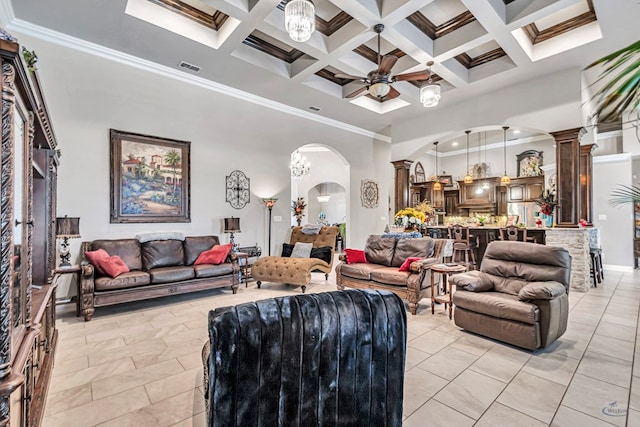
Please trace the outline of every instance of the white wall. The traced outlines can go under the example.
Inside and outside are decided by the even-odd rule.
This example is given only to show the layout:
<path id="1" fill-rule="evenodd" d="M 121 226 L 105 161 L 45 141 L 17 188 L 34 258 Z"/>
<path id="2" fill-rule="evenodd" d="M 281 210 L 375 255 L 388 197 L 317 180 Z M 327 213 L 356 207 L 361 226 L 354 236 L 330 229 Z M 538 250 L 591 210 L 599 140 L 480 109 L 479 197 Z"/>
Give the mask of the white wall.
<path id="1" fill-rule="evenodd" d="M 82 239 L 72 240 L 72 260 L 79 260 L 79 242 L 101 238 L 129 238 L 140 232 L 161 231 L 181 231 L 188 235 L 216 234 L 225 243 L 229 236 L 222 234 L 222 218 L 232 216 L 240 217 L 242 232 L 236 235 L 236 242 L 242 245 L 259 244 L 267 254 L 267 211 L 261 200 L 264 196 L 279 198 L 273 209 L 273 216 L 282 216 L 283 222 L 272 222 L 272 248 L 278 248 L 290 229 L 290 173 L 288 168 L 291 151 L 306 143 L 321 143 L 338 151 L 350 166 L 347 186 L 351 200 L 359 200 L 360 180 L 367 178 L 381 179 L 376 174 L 390 166 L 390 149 L 388 144 L 375 141 L 368 137 L 281 112 L 160 75 L 18 34 L 21 42 L 38 52 L 39 76 L 62 154 L 58 183 L 58 215 L 79 216 Z M 110 164 L 109 128 L 191 142 L 191 222 L 164 224 L 110 224 L 109 175 Z M 353 245 L 363 245 L 368 234 L 378 229 L 378 212 L 362 207 L 360 203 L 351 203 L 348 217 L 356 219 L 348 229 Z M 244 209 L 235 210 L 225 200 L 225 176 L 237 169 L 242 171 L 251 179 L 251 201 Z M 58 296 L 65 297 L 65 291 L 61 288 Z"/>
<path id="2" fill-rule="evenodd" d="M 341 223 L 346 221 L 347 204 L 350 203 L 346 196 L 346 192 L 344 187 L 334 182 L 326 183 L 326 194 L 330 194 L 330 200 L 327 202 L 318 202 L 317 196 L 321 194 L 319 184 L 308 191 L 308 219 L 310 223 L 315 223 L 319 221 L 319 216 L 320 212 L 324 212 L 326 216 L 325 222 L 331 224 Z"/>

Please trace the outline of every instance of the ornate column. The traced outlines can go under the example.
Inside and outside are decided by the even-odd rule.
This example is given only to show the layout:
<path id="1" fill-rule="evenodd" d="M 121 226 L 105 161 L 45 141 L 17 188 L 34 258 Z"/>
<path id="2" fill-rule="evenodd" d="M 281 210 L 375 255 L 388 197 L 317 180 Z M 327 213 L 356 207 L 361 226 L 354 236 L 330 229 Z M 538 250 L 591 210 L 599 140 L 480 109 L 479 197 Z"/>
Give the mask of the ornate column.
<path id="1" fill-rule="evenodd" d="M 395 168 L 395 212 L 409 206 L 410 196 L 410 188 L 409 183 L 410 167 L 413 161 L 409 160 L 400 160 L 391 162 Z"/>
<path id="2" fill-rule="evenodd" d="M 592 225 L 593 217 L 593 186 L 592 177 L 593 159 L 592 152 L 598 145 L 593 144 L 580 145 L 580 212 L 579 219 L 583 219 L 590 225 Z"/>
<path id="3" fill-rule="evenodd" d="M 566 228 L 574 228 L 578 227 L 580 216 L 580 198 L 581 194 L 580 181 L 580 148 L 579 139 L 582 128 L 575 128 L 551 133 L 556 142 L 557 186 L 557 194 L 558 206 L 556 214 L 556 223 L 557 227 Z"/>

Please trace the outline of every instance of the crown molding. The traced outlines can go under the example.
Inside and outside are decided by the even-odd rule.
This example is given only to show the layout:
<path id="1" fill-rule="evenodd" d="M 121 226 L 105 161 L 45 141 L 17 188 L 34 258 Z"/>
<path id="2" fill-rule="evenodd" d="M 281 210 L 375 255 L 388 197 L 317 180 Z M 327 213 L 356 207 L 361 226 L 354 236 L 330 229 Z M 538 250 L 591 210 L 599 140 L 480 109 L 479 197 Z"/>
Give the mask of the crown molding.
<path id="1" fill-rule="evenodd" d="M 0 26 L 5 27 L 9 26 L 15 19 L 15 14 L 10 0 L 0 0 Z"/>
<path id="2" fill-rule="evenodd" d="M 206 89 L 291 115 L 364 136 L 390 144 L 393 140 L 388 136 L 336 120 L 312 113 L 213 81 L 187 74 L 182 71 L 162 65 L 84 40 L 37 25 L 14 17 L 5 27 L 10 30 L 75 50 L 167 77 Z M 4 8 L 9 7 L 13 13 L 9 0 L 0 0 L 0 12 L 4 17 Z"/>

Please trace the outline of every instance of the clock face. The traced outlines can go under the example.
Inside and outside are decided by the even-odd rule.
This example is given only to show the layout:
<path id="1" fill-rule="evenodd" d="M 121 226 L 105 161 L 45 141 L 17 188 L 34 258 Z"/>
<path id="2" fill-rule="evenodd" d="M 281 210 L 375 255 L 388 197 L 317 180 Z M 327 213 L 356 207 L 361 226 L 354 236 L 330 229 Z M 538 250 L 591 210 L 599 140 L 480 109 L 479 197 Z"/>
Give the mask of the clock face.
<path id="1" fill-rule="evenodd" d="M 226 177 L 226 201 L 229 202 L 232 207 L 236 209 L 242 209 L 246 204 L 250 202 L 250 181 L 243 172 L 236 170 Z"/>

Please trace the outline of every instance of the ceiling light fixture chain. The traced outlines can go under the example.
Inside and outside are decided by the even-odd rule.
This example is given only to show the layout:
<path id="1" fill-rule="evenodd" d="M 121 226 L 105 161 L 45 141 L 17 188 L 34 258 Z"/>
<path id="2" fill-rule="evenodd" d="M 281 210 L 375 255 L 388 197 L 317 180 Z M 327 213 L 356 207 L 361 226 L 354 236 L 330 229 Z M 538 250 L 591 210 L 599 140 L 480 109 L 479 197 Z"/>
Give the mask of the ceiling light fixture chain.
<path id="1" fill-rule="evenodd" d="M 292 177 L 296 179 L 300 179 L 310 173 L 310 164 L 305 157 L 300 154 L 297 149 L 296 152 L 292 154 L 291 158 L 290 167 Z"/>
<path id="2" fill-rule="evenodd" d="M 501 179 L 500 181 L 501 185 L 506 185 L 510 184 L 510 178 L 507 174 L 506 157 L 507 133 L 508 128 L 508 126 L 503 126 L 502 128 L 504 132 L 504 138 L 503 136 L 504 144 L 503 148 L 504 166 L 504 174 Z"/>
<path id="3" fill-rule="evenodd" d="M 427 64 L 429 76 L 429 79 L 426 86 L 421 87 L 420 92 L 420 101 L 424 107 L 428 108 L 437 106 L 441 97 L 441 86 L 437 83 L 433 83 L 432 76 L 432 72 L 431 67 L 434 63 L 433 61 L 429 61 Z"/>
<path id="4" fill-rule="evenodd" d="M 438 146 L 439 142 L 437 141 L 435 142 L 434 142 L 436 153 L 436 159 L 435 164 L 436 168 L 435 169 L 435 173 L 436 179 L 433 185 L 433 190 L 438 191 L 442 190 L 442 186 L 439 181 L 438 172 Z"/>
<path id="5" fill-rule="evenodd" d="M 291 39 L 297 42 L 305 42 L 310 39 L 311 35 L 315 30 L 316 25 L 315 6 L 311 0 L 290 0 L 285 7 L 285 28 Z"/>
<path id="6" fill-rule="evenodd" d="M 469 135 L 471 132 L 471 130 L 467 130 L 465 131 L 466 135 L 466 150 L 467 166 L 467 170 L 466 175 L 464 178 L 464 182 L 465 184 L 469 184 L 473 183 L 473 177 L 470 175 L 469 170 Z"/>

